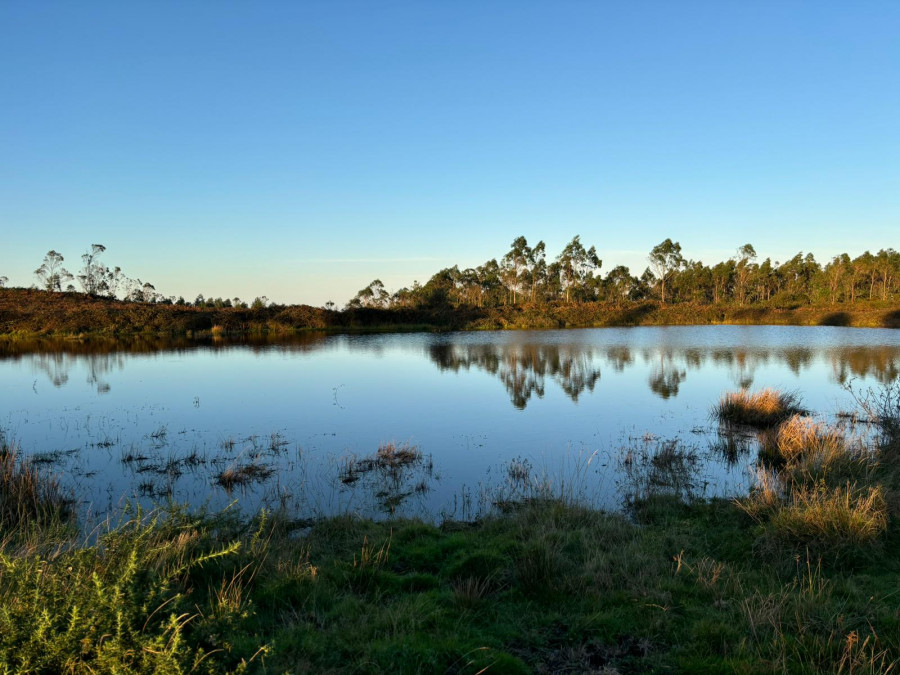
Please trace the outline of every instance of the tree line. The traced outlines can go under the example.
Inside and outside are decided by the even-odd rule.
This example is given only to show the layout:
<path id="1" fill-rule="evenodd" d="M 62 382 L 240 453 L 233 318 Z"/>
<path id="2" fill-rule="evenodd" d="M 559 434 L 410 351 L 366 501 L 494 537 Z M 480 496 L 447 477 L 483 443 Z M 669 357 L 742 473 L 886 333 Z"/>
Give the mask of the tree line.
<path id="1" fill-rule="evenodd" d="M 38 268 L 34 270 L 35 283 L 31 287 L 50 292 L 80 292 L 93 297 L 105 297 L 131 302 L 217 308 L 257 309 L 268 306 L 268 299 L 264 296 L 255 298 L 249 305 L 238 297 L 230 298 L 206 298 L 201 293 L 192 301 L 186 301 L 183 297 L 165 296 L 158 292 L 154 284 L 127 276 L 119 266 L 109 266 L 101 258 L 107 248 L 101 244 L 93 244 L 81 257 L 81 267 L 73 273 L 64 267 L 65 257 L 55 250 L 48 251 Z M 8 277 L 0 276 L 0 288 L 6 287 Z"/>
<path id="2" fill-rule="evenodd" d="M 667 303 L 799 306 L 817 304 L 852 304 L 861 300 L 891 301 L 900 296 L 900 253 L 891 248 L 865 253 L 853 258 L 844 252 L 822 265 L 811 253 L 799 253 L 787 261 L 759 260 L 754 247 L 749 243 L 739 247 L 731 258 L 711 265 L 684 257 L 680 243 L 667 239 L 650 249 L 647 266 L 638 277 L 625 265 L 614 266 L 605 276 L 600 273 L 602 263 L 594 245 L 587 248 L 576 235 L 553 260 L 548 260 L 543 240 L 532 247 L 523 235 L 513 241 L 508 252 L 479 266 L 464 269 L 454 266 L 437 271 L 424 285 L 416 282 L 391 294 L 377 278 L 349 301 L 347 308 L 418 308 L 448 306 L 492 307 L 521 304 L 611 302 L 617 305 L 627 301 L 656 300 Z"/>

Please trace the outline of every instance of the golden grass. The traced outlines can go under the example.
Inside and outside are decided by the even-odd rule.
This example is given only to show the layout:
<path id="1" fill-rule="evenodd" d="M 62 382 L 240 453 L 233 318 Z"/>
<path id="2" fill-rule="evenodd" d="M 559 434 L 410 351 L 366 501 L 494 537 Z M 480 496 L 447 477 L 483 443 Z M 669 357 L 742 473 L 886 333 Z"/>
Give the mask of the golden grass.
<path id="1" fill-rule="evenodd" d="M 715 407 L 713 413 L 722 423 L 765 428 L 774 427 L 794 415 L 802 412 L 796 395 L 771 388 L 767 388 L 752 394 L 746 390 L 725 393 Z"/>
<path id="2" fill-rule="evenodd" d="M 832 484 L 865 478 L 876 465 L 876 453 L 857 439 L 848 439 L 841 430 L 799 415 L 794 415 L 778 427 L 777 431 L 767 431 L 762 438 L 761 459 L 778 467 L 783 480 L 789 484 L 805 483 L 810 484 L 822 479 Z"/>
<path id="3" fill-rule="evenodd" d="M 842 548 L 871 545 L 886 531 L 888 522 L 886 503 L 882 486 L 859 487 L 849 483 L 842 487 L 832 488 L 821 483 L 808 487 L 797 487 L 792 490 L 788 501 L 770 520 L 770 533 L 777 538 L 795 542 Z"/>

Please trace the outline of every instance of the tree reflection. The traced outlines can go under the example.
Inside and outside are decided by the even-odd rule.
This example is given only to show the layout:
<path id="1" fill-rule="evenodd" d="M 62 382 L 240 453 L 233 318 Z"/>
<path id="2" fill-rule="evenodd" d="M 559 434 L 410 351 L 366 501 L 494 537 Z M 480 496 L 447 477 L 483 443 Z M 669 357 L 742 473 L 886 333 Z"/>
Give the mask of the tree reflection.
<path id="1" fill-rule="evenodd" d="M 601 371 L 593 349 L 577 345 L 560 346 L 551 344 L 528 343 L 511 345 L 490 344 L 468 345 L 436 344 L 430 347 L 429 354 L 434 363 L 442 370 L 460 371 L 476 368 L 494 375 L 503 383 L 514 406 L 523 410 L 533 395 L 544 397 L 546 378 L 556 381 L 569 398 L 576 402 L 584 391 L 593 391 L 601 376 Z"/>
<path id="2" fill-rule="evenodd" d="M 429 344 L 428 355 L 441 371 L 457 371 L 475 368 L 496 376 L 503 383 L 515 408 L 524 409 L 532 396 L 543 397 L 548 379 L 555 381 L 569 398 L 576 402 L 585 391 L 593 391 L 601 377 L 601 364 L 621 373 L 637 364 L 635 351 L 630 345 L 612 345 L 600 347 L 578 343 L 563 344 L 525 343 L 506 344 L 500 343 L 461 344 L 450 342 Z M 736 386 L 743 388 L 753 385 L 757 369 L 776 362 L 796 374 L 808 369 L 821 359 L 832 364 L 835 380 L 843 384 L 850 376 L 873 377 L 884 384 L 900 377 L 900 346 L 814 349 L 808 347 L 768 348 L 762 347 L 710 348 L 665 346 L 639 350 L 641 361 L 650 367 L 648 384 L 652 392 L 664 399 L 676 397 L 689 372 L 702 369 L 710 363 L 728 369 Z"/>
<path id="3" fill-rule="evenodd" d="M 28 360 L 36 372 L 41 373 L 56 387 L 69 386 L 73 367 L 87 371 L 87 383 L 100 394 L 110 390 L 109 374 L 124 369 L 131 354 L 187 353 L 198 350 L 222 352 L 231 350 L 272 351 L 306 353 L 334 347 L 377 355 L 395 347 L 419 353 L 423 346 L 429 359 L 442 371 L 480 370 L 499 378 L 515 408 L 524 409 L 533 396 L 544 397 L 548 380 L 556 383 L 573 402 L 587 392 L 593 392 L 601 378 L 602 366 L 621 374 L 637 365 L 651 368 L 646 380 L 652 392 L 666 400 L 677 396 L 689 372 L 713 366 L 727 369 L 735 386 L 743 388 L 753 385 L 758 369 L 776 364 L 798 375 L 819 363 L 830 364 L 834 381 L 842 385 L 855 376 L 887 384 L 900 378 L 900 346 L 882 345 L 768 347 L 764 345 L 711 346 L 665 345 L 642 348 L 625 342 L 614 344 L 589 344 L 583 341 L 562 342 L 556 333 L 551 341 L 538 337 L 515 342 L 492 338 L 480 342 L 423 336 L 400 340 L 394 335 L 330 336 L 324 333 L 307 333 L 285 336 L 262 335 L 231 337 L 176 337 L 140 336 L 124 339 L 55 340 L 45 339 L 0 341 L 0 360 Z"/>

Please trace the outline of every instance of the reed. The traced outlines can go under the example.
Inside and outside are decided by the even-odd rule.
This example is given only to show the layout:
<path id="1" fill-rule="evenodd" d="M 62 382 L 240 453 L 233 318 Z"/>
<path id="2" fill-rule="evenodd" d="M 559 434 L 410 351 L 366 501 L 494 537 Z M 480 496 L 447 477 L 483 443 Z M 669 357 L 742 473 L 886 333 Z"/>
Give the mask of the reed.
<path id="1" fill-rule="evenodd" d="M 60 523 L 72 519 L 72 501 L 64 493 L 57 478 L 39 470 L 33 463 L 19 456 L 17 447 L 4 441 L 0 445 L 0 532 L 16 532 L 33 525 L 46 527 L 52 523 Z"/>

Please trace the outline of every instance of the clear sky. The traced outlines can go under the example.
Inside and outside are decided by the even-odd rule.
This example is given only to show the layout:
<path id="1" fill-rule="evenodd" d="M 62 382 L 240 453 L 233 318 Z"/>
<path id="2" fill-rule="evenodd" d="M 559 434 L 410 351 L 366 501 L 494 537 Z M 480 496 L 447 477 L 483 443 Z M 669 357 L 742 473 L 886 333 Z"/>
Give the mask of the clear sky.
<path id="1" fill-rule="evenodd" d="M 551 258 L 576 234 L 597 248 L 606 271 L 622 263 L 641 273 L 649 250 L 667 236 L 681 242 L 686 257 L 715 263 L 748 242 L 775 261 L 812 250 L 819 259 L 900 245 L 900 1 L 637 1 L 307 2 L 23 2 L 0 0 L 0 274 L 26 287 L 48 249 L 60 251 L 73 271 L 92 242 L 106 245 L 106 262 L 155 285 L 165 295 L 241 297 L 340 305 L 377 276 L 391 291 L 453 264 L 470 267 L 504 254 L 517 235 L 546 241 Z"/>

